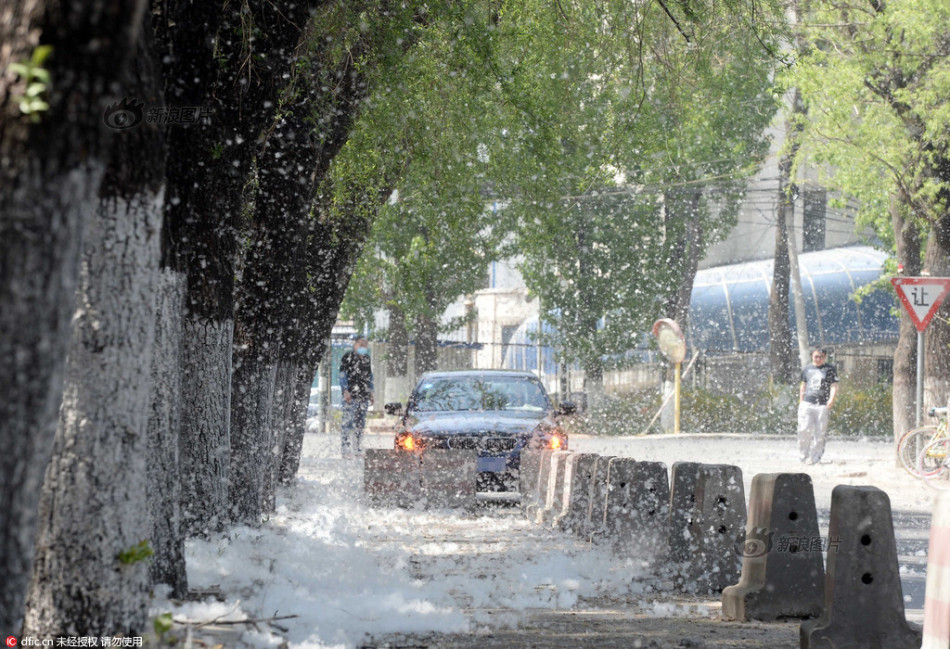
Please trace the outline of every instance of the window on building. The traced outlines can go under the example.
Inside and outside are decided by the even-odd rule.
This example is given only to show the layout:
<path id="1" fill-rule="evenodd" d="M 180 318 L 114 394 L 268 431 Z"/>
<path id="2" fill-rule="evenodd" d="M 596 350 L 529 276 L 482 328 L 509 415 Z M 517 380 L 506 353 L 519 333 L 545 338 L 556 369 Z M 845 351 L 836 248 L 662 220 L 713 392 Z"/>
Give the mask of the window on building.
<path id="1" fill-rule="evenodd" d="M 513 325 L 509 326 L 502 326 L 501 331 L 501 363 L 504 364 L 507 351 L 510 345 L 512 339 L 519 328 L 519 325 Z M 512 368 L 516 370 L 520 368 Z"/>

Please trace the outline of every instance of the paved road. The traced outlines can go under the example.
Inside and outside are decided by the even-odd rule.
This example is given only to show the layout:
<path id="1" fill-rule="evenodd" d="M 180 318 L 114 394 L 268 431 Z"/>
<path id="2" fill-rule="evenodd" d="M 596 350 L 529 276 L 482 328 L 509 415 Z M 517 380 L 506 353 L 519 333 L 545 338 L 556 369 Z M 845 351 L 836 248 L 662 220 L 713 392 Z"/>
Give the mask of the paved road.
<path id="1" fill-rule="evenodd" d="M 579 600 L 568 608 L 478 611 L 480 620 L 496 618 L 499 624 L 483 623 L 473 634 L 416 634 L 369 639 L 365 647 L 483 648 L 500 647 L 574 648 L 579 647 L 799 647 L 798 622 L 739 624 L 719 620 L 719 598 L 686 597 L 668 592 L 655 592 L 634 597 L 606 595 L 595 600 Z M 573 439 L 574 450 L 668 462 L 680 460 L 738 463 L 743 469 L 747 495 L 753 474 L 803 470 L 813 475 L 821 534 L 827 536 L 831 488 L 837 484 L 871 484 L 887 491 L 891 497 L 903 591 L 908 620 L 922 622 L 930 516 L 929 503 L 933 495 L 894 466 L 888 445 L 840 439 L 829 445 L 829 463 L 805 468 L 792 461 L 791 440 L 740 437 L 682 437 L 675 438 Z M 418 555 L 409 562 L 419 580 L 439 579 L 454 568 L 471 570 L 470 557 L 495 544 L 517 543 L 527 533 L 538 534 L 537 529 L 520 515 L 520 509 L 510 507 L 496 509 L 493 514 L 506 520 L 507 539 L 481 537 L 469 529 L 464 535 L 451 525 L 426 529 L 423 539 L 453 549 L 457 556 L 442 556 L 434 564 L 429 557 Z M 570 547 L 576 549 L 580 541 L 552 531 L 549 543 L 553 551 Z M 503 563 L 485 562 L 470 579 L 491 579 L 490 571 L 506 569 Z M 386 447 L 390 438 L 382 436 L 368 445 Z M 477 602 L 460 602 L 460 606 L 477 608 Z"/>
<path id="2" fill-rule="evenodd" d="M 783 649 L 799 646 L 797 623 L 742 624 L 722 622 L 718 617 L 719 603 L 713 598 L 689 597 L 654 592 L 622 597 L 609 593 L 595 599 L 580 599 L 567 608 L 557 606 L 559 595 L 555 586 L 551 586 L 549 592 L 538 592 L 539 604 L 548 604 L 547 608 L 485 609 L 461 593 L 458 602 L 467 614 L 480 621 L 474 633 L 464 634 L 425 633 L 395 635 L 369 639 L 362 648 L 465 649 L 504 649 L 525 647 L 553 649 L 604 648 L 730 647 Z M 467 579 L 493 581 L 511 567 L 502 560 L 472 563 L 472 555 L 489 555 L 530 535 L 535 543 L 539 534 L 548 537 L 544 545 L 551 552 L 583 552 L 584 543 L 565 534 L 540 529 L 523 518 L 518 507 L 493 508 L 493 515 L 507 521 L 504 536 L 499 536 L 496 526 L 484 534 L 460 521 L 447 518 L 442 525 L 428 527 L 419 537 L 420 546 L 451 549 L 436 556 L 423 550 L 413 554 L 409 561 L 414 578 L 421 581 L 452 579 L 463 573 Z"/>

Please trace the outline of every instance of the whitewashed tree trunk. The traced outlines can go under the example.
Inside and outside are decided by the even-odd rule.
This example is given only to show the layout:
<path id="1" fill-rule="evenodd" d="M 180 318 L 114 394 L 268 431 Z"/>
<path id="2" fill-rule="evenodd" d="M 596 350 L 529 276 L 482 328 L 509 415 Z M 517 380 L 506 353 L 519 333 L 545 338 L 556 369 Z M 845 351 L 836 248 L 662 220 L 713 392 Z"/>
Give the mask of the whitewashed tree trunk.
<path id="1" fill-rule="evenodd" d="M 303 445 L 304 435 L 306 431 L 306 416 L 309 404 L 310 390 L 316 370 L 313 366 L 301 360 L 297 365 L 295 390 L 286 411 L 285 434 L 283 445 L 279 477 L 280 483 L 287 485 L 294 483 L 299 468 Z"/>
<path id="2" fill-rule="evenodd" d="M 89 170 L 87 174 L 76 173 L 61 183 L 50 180 L 43 189 L 28 188 L 35 198 L 22 196 L 0 206 L 0 382 L 0 498 L 0 628 L 14 633 L 22 625 L 22 613 L 33 561 L 39 499 L 46 469 L 51 455 L 59 406 L 62 399 L 66 358 L 70 337 L 70 320 L 74 307 L 82 235 L 82 219 L 94 208 L 84 184 L 101 177 L 101 170 Z M 37 211 L 49 215 L 45 222 L 37 218 Z M 19 201 L 36 204 L 18 209 Z M 36 193 L 47 193 L 46 197 L 35 197 Z"/>
<path id="3" fill-rule="evenodd" d="M 151 366 L 152 392 L 148 437 L 149 441 L 148 464 L 148 508 L 151 518 L 151 541 L 155 553 L 150 566 L 151 582 L 171 585 L 173 597 L 183 597 L 187 591 L 184 551 L 184 536 L 181 521 L 181 482 L 179 437 L 181 414 L 181 355 L 183 314 L 186 285 L 185 275 L 169 269 L 163 269 L 160 274 L 157 296 L 154 353 Z"/>
<path id="4" fill-rule="evenodd" d="M 282 358 L 276 367 L 275 382 L 268 437 L 270 441 L 269 464 L 264 493 L 264 512 L 275 512 L 276 489 L 280 481 L 281 466 L 286 442 L 291 435 L 292 425 L 292 413 L 297 389 L 296 380 L 296 366 L 289 358 Z"/>
<path id="5" fill-rule="evenodd" d="M 22 634 L 35 637 L 140 635 L 146 621 L 149 582 L 147 561 L 137 557 L 136 547 L 147 542 L 150 534 L 147 510 L 147 434 L 150 397 L 150 366 L 153 347 L 161 204 L 160 196 L 144 194 L 128 200 L 112 197 L 104 200 L 87 227 L 71 347 L 67 363 L 66 386 L 53 451 L 41 497 L 37 550 Z"/>
<path id="6" fill-rule="evenodd" d="M 0 2 L 0 216 L 0 421 L 0 575 L 0 629 L 13 633 L 20 628 L 32 561 L 41 486 L 51 453 L 63 391 L 65 358 L 70 344 L 70 319 L 73 313 L 82 244 L 83 221 L 95 208 L 97 191 L 106 166 L 108 138 L 104 137 L 101 112 L 134 44 L 133 32 L 144 4 L 141 0 L 91 1 L 82 3 L 32 2 Z M 49 108 L 36 114 L 25 114 L 16 107 L 27 89 L 24 77 L 9 71 L 11 63 L 29 61 L 39 44 L 55 44 L 54 54 L 42 64 L 53 80 L 41 95 Z"/>
<path id="7" fill-rule="evenodd" d="M 204 535 L 220 529 L 227 524 L 230 453 L 231 346 L 233 331 L 233 320 L 203 321 L 186 314 L 183 325 L 182 374 L 182 411 L 180 449 L 182 489 L 182 521 L 187 533 Z"/>
<path id="8" fill-rule="evenodd" d="M 274 462 L 276 440 L 273 417 L 275 389 L 278 363 L 264 351 L 245 351 L 236 365 L 232 389 L 234 396 L 231 423 L 232 430 L 231 445 L 233 463 L 230 490 L 231 511 L 234 522 L 253 526 L 261 523 L 269 496 L 268 483 L 272 475 L 272 466 Z"/>

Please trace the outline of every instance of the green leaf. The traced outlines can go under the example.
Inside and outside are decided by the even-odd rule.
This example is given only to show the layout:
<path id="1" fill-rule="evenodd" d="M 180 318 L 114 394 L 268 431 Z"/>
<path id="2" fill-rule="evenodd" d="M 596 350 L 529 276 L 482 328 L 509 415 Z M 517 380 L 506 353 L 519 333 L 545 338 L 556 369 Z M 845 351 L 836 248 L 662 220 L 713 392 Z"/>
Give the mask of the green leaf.
<path id="1" fill-rule="evenodd" d="M 120 562 L 125 565 L 131 565 L 147 559 L 154 555 L 154 551 L 151 546 L 149 541 L 146 539 L 135 545 L 120 552 L 117 557 Z"/>
<path id="2" fill-rule="evenodd" d="M 33 67 L 40 67 L 52 53 L 54 49 L 52 45 L 40 45 L 35 48 L 31 57 L 31 63 Z"/>
<path id="3" fill-rule="evenodd" d="M 171 612 L 167 612 L 157 616 L 154 620 L 153 625 L 155 632 L 158 636 L 162 636 L 172 630 L 174 624 L 173 617 Z"/>

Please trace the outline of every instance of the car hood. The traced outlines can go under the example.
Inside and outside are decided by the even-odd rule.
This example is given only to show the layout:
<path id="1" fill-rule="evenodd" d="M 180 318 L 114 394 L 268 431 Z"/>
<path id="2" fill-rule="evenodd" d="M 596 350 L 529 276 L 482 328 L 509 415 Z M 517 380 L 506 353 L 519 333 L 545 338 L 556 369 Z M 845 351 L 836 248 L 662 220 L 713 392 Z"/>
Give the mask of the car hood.
<path id="1" fill-rule="evenodd" d="M 467 412 L 440 412 L 436 413 L 410 413 L 405 423 L 406 429 L 419 434 L 433 433 L 446 434 L 464 434 L 492 432 L 502 434 L 511 434 L 528 433 L 536 429 L 544 422 L 549 420 L 547 413 L 539 413 Z"/>

